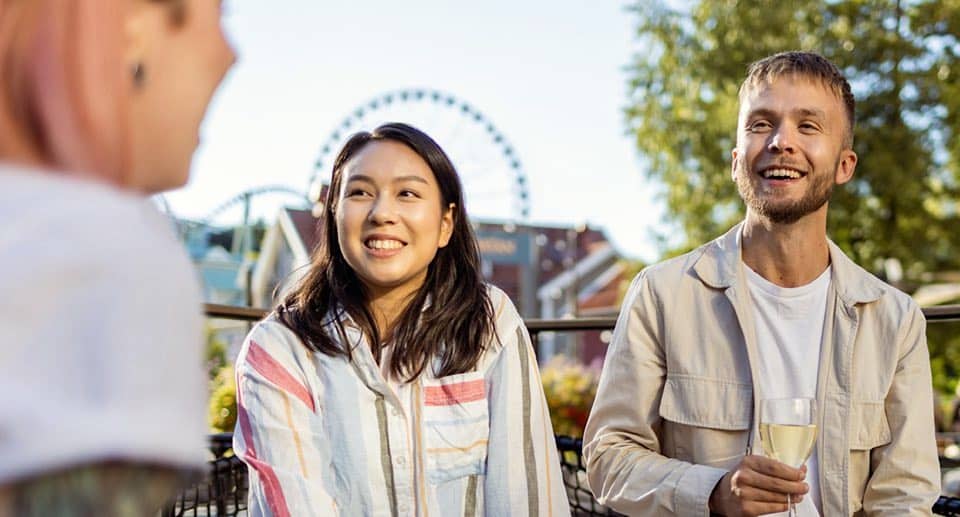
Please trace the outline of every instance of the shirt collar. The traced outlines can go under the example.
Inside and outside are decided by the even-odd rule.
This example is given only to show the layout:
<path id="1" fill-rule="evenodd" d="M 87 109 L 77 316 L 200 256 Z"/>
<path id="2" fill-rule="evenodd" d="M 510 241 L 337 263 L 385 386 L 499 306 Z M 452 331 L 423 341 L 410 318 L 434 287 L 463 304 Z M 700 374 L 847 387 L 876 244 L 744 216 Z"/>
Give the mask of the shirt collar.
<path id="1" fill-rule="evenodd" d="M 707 285 L 714 288 L 723 289 L 736 285 L 739 277 L 745 275 L 742 269 L 741 234 L 743 221 L 713 241 L 700 248 L 701 255 L 694 262 L 693 269 L 699 278 Z M 828 239 L 828 245 L 831 263 L 831 278 L 837 292 L 841 299 L 848 305 L 873 302 L 879 299 L 885 290 L 883 282 L 851 261 L 837 245 Z"/>

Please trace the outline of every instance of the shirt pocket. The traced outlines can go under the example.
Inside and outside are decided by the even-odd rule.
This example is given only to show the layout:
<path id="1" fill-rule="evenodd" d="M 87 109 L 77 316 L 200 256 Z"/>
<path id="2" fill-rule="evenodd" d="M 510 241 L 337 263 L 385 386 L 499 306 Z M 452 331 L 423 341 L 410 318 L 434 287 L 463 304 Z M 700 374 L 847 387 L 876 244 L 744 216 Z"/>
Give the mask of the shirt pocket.
<path id="1" fill-rule="evenodd" d="M 891 435 L 883 401 L 855 401 L 851 404 L 850 415 L 850 450 L 849 491 L 851 511 L 855 512 L 862 508 L 862 497 L 871 474 L 871 451 L 876 448 L 890 443 Z"/>
<path id="2" fill-rule="evenodd" d="M 724 468 L 732 466 L 745 454 L 752 418 L 752 387 L 748 384 L 718 379 L 680 375 L 668 375 L 664 388 L 659 408 L 660 417 L 665 420 L 663 432 L 664 454 L 685 461 Z"/>
<path id="3" fill-rule="evenodd" d="M 477 371 L 434 379 L 423 379 L 423 412 L 424 452 L 427 478 L 431 483 L 438 484 L 466 476 L 485 474 L 489 433 L 489 418 L 486 383 L 482 374 Z"/>

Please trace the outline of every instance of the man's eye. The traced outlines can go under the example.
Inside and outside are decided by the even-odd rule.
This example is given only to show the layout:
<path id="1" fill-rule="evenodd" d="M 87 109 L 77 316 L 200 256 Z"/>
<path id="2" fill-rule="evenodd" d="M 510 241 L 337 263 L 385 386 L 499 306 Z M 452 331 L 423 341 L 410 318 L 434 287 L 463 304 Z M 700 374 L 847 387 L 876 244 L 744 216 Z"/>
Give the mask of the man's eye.
<path id="1" fill-rule="evenodd" d="M 748 126 L 748 129 L 752 131 L 761 131 L 766 130 L 772 127 L 770 123 L 766 121 L 758 121 L 754 122 Z"/>
<path id="2" fill-rule="evenodd" d="M 410 190 L 403 190 L 398 194 L 402 197 L 407 197 L 416 198 L 420 197 L 418 193 L 414 191 Z"/>

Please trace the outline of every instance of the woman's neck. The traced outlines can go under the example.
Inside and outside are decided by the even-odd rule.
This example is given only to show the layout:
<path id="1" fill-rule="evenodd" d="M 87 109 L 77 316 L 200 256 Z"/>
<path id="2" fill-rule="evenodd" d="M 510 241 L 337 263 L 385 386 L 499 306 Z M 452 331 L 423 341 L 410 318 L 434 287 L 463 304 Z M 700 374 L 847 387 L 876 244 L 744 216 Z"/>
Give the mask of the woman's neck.
<path id="1" fill-rule="evenodd" d="M 415 296 L 416 291 L 408 293 L 400 293 L 395 290 L 372 295 L 367 302 L 368 309 L 373 317 L 377 330 L 380 336 L 381 343 L 389 342 L 392 338 L 396 325 L 404 311 Z"/>

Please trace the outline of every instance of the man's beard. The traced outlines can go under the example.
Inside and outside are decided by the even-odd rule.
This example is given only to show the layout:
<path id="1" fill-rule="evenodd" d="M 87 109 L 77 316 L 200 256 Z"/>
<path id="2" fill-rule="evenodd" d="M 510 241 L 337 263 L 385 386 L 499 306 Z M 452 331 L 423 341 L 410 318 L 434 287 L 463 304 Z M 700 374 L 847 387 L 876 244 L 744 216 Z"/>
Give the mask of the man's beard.
<path id="1" fill-rule="evenodd" d="M 753 173 L 746 169 L 745 162 L 741 160 L 735 177 L 738 190 L 741 197 L 750 209 L 774 223 L 781 224 L 791 224 L 803 217 L 819 209 L 830 200 L 834 184 L 832 175 L 811 173 L 804 177 L 810 181 L 807 190 L 799 201 L 774 201 L 758 196 L 755 190 L 755 184 L 751 181 Z M 839 165 L 839 157 L 833 169 Z"/>

